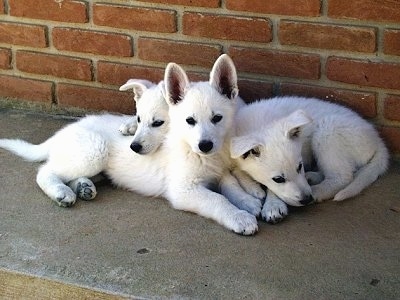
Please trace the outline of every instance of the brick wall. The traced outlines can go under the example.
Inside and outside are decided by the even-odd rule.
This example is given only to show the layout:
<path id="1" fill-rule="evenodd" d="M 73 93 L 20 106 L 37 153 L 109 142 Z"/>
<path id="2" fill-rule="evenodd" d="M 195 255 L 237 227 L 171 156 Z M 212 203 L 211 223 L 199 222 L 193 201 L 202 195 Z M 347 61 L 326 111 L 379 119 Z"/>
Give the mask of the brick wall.
<path id="1" fill-rule="evenodd" d="M 247 100 L 276 95 L 292 94 L 314 96 L 348 105 L 376 124 L 393 152 L 400 154 L 400 1 L 386 0 L 309 0 L 305 1 L 293 0 L 268 1 L 260 0 L 154 0 L 132 1 L 0 0 L 0 97 L 43 104 L 59 108 L 78 107 L 87 109 L 132 112 L 132 96 L 128 93 L 117 92 L 119 86 L 130 78 L 144 78 L 155 81 L 161 80 L 166 63 L 173 61 L 183 65 L 193 81 L 206 79 L 213 62 L 222 53 L 228 53 L 233 59 L 239 72 L 241 94 Z"/>

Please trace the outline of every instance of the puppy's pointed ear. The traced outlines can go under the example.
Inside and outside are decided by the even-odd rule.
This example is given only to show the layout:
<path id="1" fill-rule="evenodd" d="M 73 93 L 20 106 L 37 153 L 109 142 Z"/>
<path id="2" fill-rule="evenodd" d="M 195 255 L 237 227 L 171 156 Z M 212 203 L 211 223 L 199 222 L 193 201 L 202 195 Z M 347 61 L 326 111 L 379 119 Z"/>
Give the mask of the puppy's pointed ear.
<path id="1" fill-rule="evenodd" d="M 184 97 L 185 92 L 189 85 L 189 80 L 184 70 L 178 65 L 174 63 L 169 63 L 166 68 L 164 77 L 165 91 L 165 97 L 168 103 L 174 105 L 180 102 Z"/>
<path id="2" fill-rule="evenodd" d="M 136 102 L 140 99 L 144 92 L 146 90 L 152 86 L 155 85 L 151 82 L 146 80 L 136 79 L 129 79 L 124 85 L 120 86 L 119 90 L 121 91 L 125 91 L 131 89 L 133 90 L 134 95 L 134 99 Z"/>
<path id="3" fill-rule="evenodd" d="M 231 158 L 235 159 L 248 153 L 253 149 L 257 148 L 257 147 L 261 146 L 261 143 L 255 138 L 251 136 L 240 136 L 238 137 L 233 137 L 231 140 L 230 146 L 230 150 Z"/>
<path id="4" fill-rule="evenodd" d="M 233 99 L 237 97 L 239 92 L 237 84 L 237 74 L 235 66 L 231 58 L 227 54 L 223 54 L 215 62 L 210 74 L 210 78 L 209 82 L 211 86 L 215 88 L 218 92 L 230 99 Z"/>
<path id="5" fill-rule="evenodd" d="M 312 122 L 312 119 L 302 110 L 298 110 L 287 116 L 285 122 L 285 136 L 291 139 L 295 138 L 300 136 L 304 128 L 304 126 Z"/>

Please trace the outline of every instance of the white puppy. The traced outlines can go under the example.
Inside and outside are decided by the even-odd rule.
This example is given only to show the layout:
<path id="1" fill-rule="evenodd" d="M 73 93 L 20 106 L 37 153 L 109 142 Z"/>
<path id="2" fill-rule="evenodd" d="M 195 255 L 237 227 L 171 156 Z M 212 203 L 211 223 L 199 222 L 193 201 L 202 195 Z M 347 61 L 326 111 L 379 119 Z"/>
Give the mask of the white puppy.
<path id="1" fill-rule="evenodd" d="M 356 195 L 373 182 L 387 169 L 389 154 L 383 142 L 374 127 L 348 108 L 335 104 L 315 99 L 295 97 L 282 97 L 257 102 L 247 105 L 240 110 L 235 121 L 236 127 L 236 136 L 231 139 L 231 154 L 236 160 L 238 166 L 256 180 L 268 187 L 268 195 L 262 211 L 263 218 L 274 223 L 287 214 L 287 208 L 281 200 L 290 205 L 297 206 L 306 205 L 314 200 L 319 201 L 332 198 L 337 202 Z"/>
<path id="2" fill-rule="evenodd" d="M 156 196 L 163 194 L 164 177 L 158 174 L 158 167 L 154 166 L 153 160 L 157 160 L 159 149 L 163 142 L 168 128 L 168 107 L 162 93 L 162 83 L 156 85 L 144 80 L 129 80 L 120 90 L 134 89 L 139 124 L 136 126 L 136 117 L 112 115 L 108 114 L 87 116 L 76 122 L 68 125 L 54 134 L 51 138 L 39 145 L 34 145 L 22 140 L 14 139 L 0 139 L 0 147 L 8 150 L 30 161 L 45 161 L 38 171 L 37 182 L 41 189 L 53 200 L 61 206 L 68 207 L 75 203 L 77 196 L 85 200 L 92 200 L 96 194 L 96 188 L 89 178 L 101 172 L 107 173 L 115 185 L 144 194 Z M 122 131 L 136 131 L 134 137 L 127 137 L 120 134 L 118 130 L 121 124 L 130 124 L 122 127 Z M 135 154 L 130 147 L 137 152 L 144 155 Z M 150 180 L 154 184 L 148 184 Z"/>
<path id="3" fill-rule="evenodd" d="M 190 83 L 184 70 L 175 64 L 171 63 L 167 66 L 164 79 L 166 90 L 166 98 L 169 105 L 170 127 L 166 142 L 169 158 L 169 162 L 167 170 L 168 186 L 166 196 L 175 208 L 196 213 L 212 219 L 237 233 L 248 235 L 256 232 L 258 228 L 255 216 L 231 204 L 226 197 L 216 192 L 220 181 L 224 176 L 231 177 L 230 171 L 231 161 L 229 151 L 229 139 L 238 100 L 237 77 L 235 68 L 230 58 L 226 55 L 222 55 L 216 61 L 210 74 L 209 82 Z M 228 192 L 228 194 L 236 196 L 235 192 Z M 224 190 L 230 190 L 229 185 Z"/>

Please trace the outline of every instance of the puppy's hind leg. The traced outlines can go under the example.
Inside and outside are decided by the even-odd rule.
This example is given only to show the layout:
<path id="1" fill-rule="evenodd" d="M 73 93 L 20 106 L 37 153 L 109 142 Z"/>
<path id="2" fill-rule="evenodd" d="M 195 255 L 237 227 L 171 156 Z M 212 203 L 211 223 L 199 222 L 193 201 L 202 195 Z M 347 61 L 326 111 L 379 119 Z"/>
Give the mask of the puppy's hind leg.
<path id="1" fill-rule="evenodd" d="M 79 198 L 83 200 L 88 201 L 94 199 L 97 194 L 97 191 L 95 186 L 93 182 L 89 179 L 85 177 L 80 177 L 68 183 L 68 185 L 74 192 L 77 196 Z"/>
<path id="2" fill-rule="evenodd" d="M 46 163 L 39 169 L 36 180 L 38 185 L 43 191 L 43 192 L 60 206 L 63 207 L 70 207 L 75 203 L 76 199 L 76 195 L 72 189 L 63 183 L 62 179 L 56 175 Z"/>

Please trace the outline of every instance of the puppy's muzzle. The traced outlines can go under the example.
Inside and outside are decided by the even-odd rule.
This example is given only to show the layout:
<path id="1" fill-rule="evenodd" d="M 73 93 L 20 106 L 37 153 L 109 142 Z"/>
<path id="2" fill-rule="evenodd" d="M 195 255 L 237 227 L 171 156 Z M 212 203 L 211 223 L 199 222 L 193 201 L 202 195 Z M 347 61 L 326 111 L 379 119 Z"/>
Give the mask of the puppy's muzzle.
<path id="1" fill-rule="evenodd" d="M 299 202 L 303 205 L 307 205 L 312 203 L 313 201 L 314 203 L 314 199 L 312 195 L 308 195 L 306 196 Z"/>
<path id="2" fill-rule="evenodd" d="M 213 146 L 213 142 L 208 140 L 202 140 L 198 145 L 199 149 L 204 153 L 207 153 L 212 150 Z"/>

